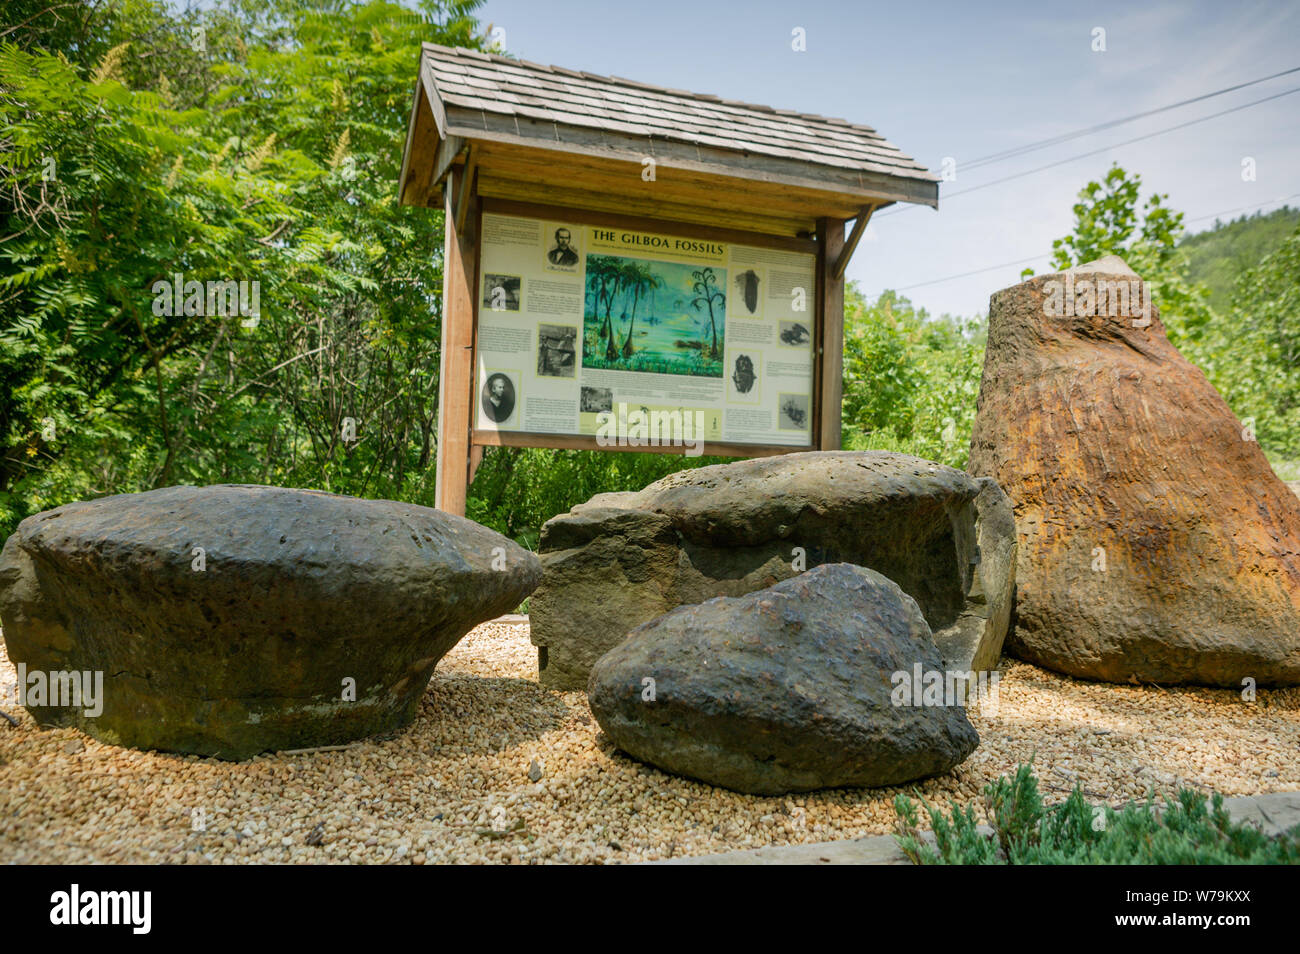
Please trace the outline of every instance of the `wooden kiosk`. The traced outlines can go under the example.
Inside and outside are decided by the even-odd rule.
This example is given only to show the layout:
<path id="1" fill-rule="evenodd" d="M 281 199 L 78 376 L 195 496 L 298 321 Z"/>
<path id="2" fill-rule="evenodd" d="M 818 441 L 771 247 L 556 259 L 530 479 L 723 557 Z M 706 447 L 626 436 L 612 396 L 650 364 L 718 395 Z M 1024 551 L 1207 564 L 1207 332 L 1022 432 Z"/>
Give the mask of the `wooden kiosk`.
<path id="1" fill-rule="evenodd" d="M 425 43 L 402 164 L 400 202 L 445 209 L 444 275 L 436 487 L 437 507 L 463 516 L 467 489 L 485 446 L 525 446 L 697 453 L 745 457 L 839 447 L 845 270 L 874 210 L 899 201 L 938 206 L 938 179 L 867 126 Z M 679 439 L 667 433 L 685 421 Z"/>

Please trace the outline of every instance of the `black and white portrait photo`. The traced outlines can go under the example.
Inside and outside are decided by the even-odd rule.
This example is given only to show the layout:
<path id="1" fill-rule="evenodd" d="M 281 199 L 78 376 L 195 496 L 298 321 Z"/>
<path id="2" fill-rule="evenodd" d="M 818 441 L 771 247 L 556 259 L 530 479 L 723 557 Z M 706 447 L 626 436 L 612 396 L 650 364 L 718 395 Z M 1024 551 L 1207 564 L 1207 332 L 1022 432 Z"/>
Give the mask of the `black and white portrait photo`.
<path id="1" fill-rule="evenodd" d="M 506 373 L 496 372 L 489 375 L 484 384 L 481 397 L 482 408 L 486 416 L 495 423 L 505 423 L 512 417 L 516 402 L 516 389 L 513 380 Z"/>
<path id="2" fill-rule="evenodd" d="M 548 250 L 546 254 L 547 261 L 550 266 L 561 269 L 572 269 L 577 266 L 579 259 L 578 253 L 573 246 L 573 232 L 570 228 L 561 226 L 555 230 Z"/>

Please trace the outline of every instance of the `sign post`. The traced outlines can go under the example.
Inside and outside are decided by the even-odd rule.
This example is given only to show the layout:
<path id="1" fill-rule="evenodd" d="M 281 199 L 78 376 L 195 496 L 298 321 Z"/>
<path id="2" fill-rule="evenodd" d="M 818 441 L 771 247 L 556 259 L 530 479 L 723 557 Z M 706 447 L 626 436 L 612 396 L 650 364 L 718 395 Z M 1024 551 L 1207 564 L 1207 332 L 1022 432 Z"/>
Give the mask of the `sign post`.
<path id="1" fill-rule="evenodd" d="M 937 205 L 937 179 L 866 127 L 426 43 L 403 162 L 400 199 L 407 204 L 443 205 L 445 234 L 436 504 L 463 515 L 469 483 L 485 446 L 524 446 L 740 456 L 839 448 L 845 267 L 874 209 L 902 200 Z"/>
<path id="2" fill-rule="evenodd" d="M 472 384 L 473 329 L 474 325 L 473 290 L 476 283 L 477 244 L 475 236 L 465 234 L 458 228 L 451 198 L 457 194 L 455 178 L 464 176 L 463 170 L 451 170 L 451 185 L 446 192 L 444 255 L 443 319 L 441 333 L 439 389 L 439 418 L 437 432 L 435 501 L 438 509 L 464 515 L 469 476 L 471 410 L 469 397 Z"/>

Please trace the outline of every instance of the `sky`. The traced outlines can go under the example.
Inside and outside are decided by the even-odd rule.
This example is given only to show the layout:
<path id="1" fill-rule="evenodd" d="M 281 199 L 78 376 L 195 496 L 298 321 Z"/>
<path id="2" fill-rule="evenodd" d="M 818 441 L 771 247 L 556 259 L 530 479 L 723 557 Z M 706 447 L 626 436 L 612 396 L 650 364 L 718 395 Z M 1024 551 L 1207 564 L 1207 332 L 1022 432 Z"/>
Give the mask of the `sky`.
<path id="1" fill-rule="evenodd" d="M 499 31 L 509 54 L 528 60 L 868 124 L 901 150 L 938 174 L 946 157 L 955 160 L 955 179 L 942 183 L 939 208 L 895 206 L 876 214 L 846 273 L 870 297 L 892 287 L 934 314 L 984 315 L 990 293 L 1017 282 L 1023 267 L 1049 272 L 1051 242 L 1072 232 L 1076 193 L 1116 162 L 1143 177 L 1143 200 L 1152 190 L 1165 194 L 1193 232 L 1255 209 L 1300 205 L 1300 91 L 1126 146 L 1125 141 L 1300 87 L 1300 72 L 1015 158 L 963 171 L 963 163 L 1300 66 L 1300 2 L 1066 3 L 1062 2 L 920 3 L 663 0 L 488 0 L 476 14 Z M 791 49 L 794 29 L 805 31 L 806 51 Z M 1243 159 L 1254 160 L 1255 181 L 1243 181 Z M 963 196 L 954 193 L 1000 179 L 1010 180 Z M 1036 168 L 1090 152 L 1098 153 L 1034 173 Z"/>

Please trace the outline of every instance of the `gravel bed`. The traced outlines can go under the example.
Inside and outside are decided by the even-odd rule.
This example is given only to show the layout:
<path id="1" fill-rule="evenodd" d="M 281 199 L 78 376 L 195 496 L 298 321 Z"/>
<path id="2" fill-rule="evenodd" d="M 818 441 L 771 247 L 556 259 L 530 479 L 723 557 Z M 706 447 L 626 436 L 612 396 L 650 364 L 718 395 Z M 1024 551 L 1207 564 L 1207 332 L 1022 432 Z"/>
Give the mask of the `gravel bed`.
<path id="1" fill-rule="evenodd" d="M 101 744 L 75 730 L 42 730 L 13 703 L 17 672 L 0 651 L 0 708 L 18 721 L 17 728 L 0 718 L 0 863 L 623 863 L 765 846 L 816 842 L 890 832 L 893 826 L 892 798 L 903 789 L 837 790 L 787 797 L 744 796 L 664 774 L 613 752 L 599 732 L 581 692 L 557 693 L 539 687 L 526 623 L 493 622 L 472 631 L 438 666 L 414 724 L 391 739 L 366 741 L 339 751 L 264 755 L 243 764 L 131 750 Z M 1004 657 L 998 709 L 972 712 L 982 746 L 950 776 L 907 786 L 931 801 L 976 802 L 985 782 L 1033 757 L 1047 795 L 1059 801 L 1077 781 L 1094 802 L 1120 803 L 1184 785 L 1234 796 L 1300 789 L 1300 689 L 1260 691 L 1252 703 L 1230 690 L 1117 686 L 1074 681 Z"/>

